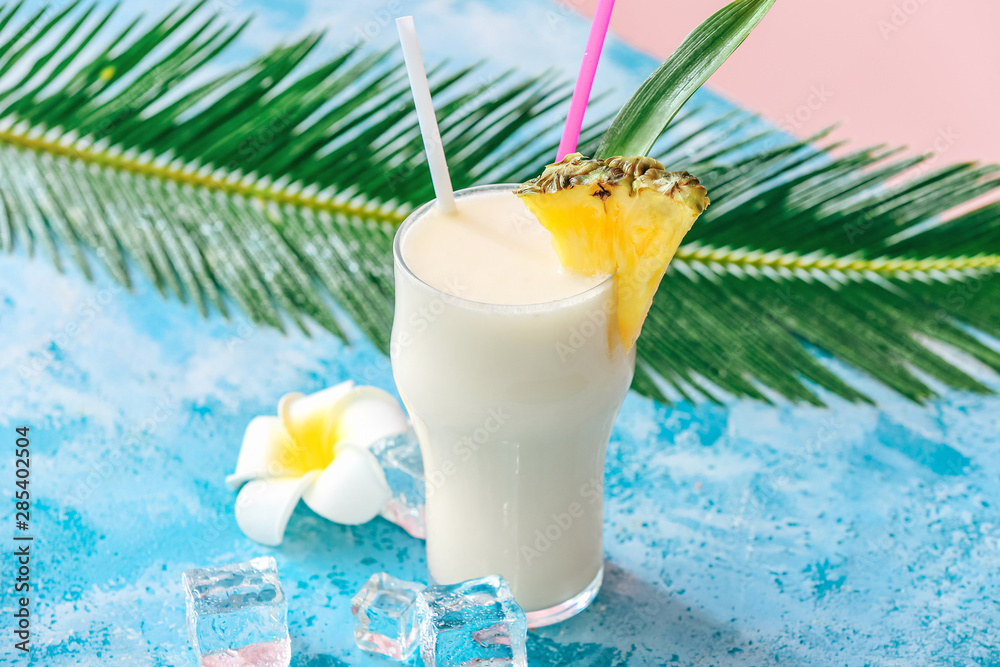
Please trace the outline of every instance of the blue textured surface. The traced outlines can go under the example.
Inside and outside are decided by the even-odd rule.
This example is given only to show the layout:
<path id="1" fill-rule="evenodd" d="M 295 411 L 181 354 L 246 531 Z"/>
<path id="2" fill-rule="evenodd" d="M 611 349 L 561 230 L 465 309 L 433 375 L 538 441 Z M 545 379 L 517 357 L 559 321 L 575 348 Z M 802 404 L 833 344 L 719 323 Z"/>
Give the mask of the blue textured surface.
<path id="1" fill-rule="evenodd" d="M 831 409 L 737 402 L 669 408 L 630 394 L 613 435 L 606 474 L 606 585 L 590 610 L 564 624 L 528 633 L 531 665 L 829 665 L 1000 664 L 1000 455 L 1000 399 L 952 392 L 925 406 L 912 405 L 835 362 L 828 362 L 880 401 L 880 409 L 830 399 Z M 355 648 L 349 598 L 377 570 L 417 581 L 425 578 L 424 545 L 380 518 L 359 528 L 333 525 L 300 506 L 291 519 L 285 543 L 278 549 L 262 548 L 239 533 L 232 515 L 234 495 L 222 482 L 234 464 L 244 426 L 254 415 L 274 412 L 277 398 L 287 391 L 311 391 L 348 378 L 393 390 L 389 363 L 362 339 L 345 346 L 319 331 L 312 339 L 199 316 L 193 308 L 162 300 L 145 280 L 128 294 L 102 275 L 91 285 L 74 272 L 61 276 L 44 260 L 17 255 L 0 260 L 0 447 L 0 488 L 6 504 L 12 489 L 13 427 L 31 426 L 35 597 L 33 650 L 28 660 L 14 655 L 9 633 L 0 642 L 0 663 L 43 665 L 194 665 L 184 632 L 183 570 L 274 555 L 289 599 L 294 666 L 390 665 Z M 517 0 L 510 17 L 493 20 L 497 4 L 465 4 L 452 21 L 492 21 L 493 33 L 536 43 L 550 22 L 580 45 L 587 27 L 562 11 Z M 503 58 L 550 65 L 543 44 L 512 54 L 497 36 L 482 39 L 477 53 L 456 45 L 469 58 L 503 52 Z M 627 92 L 652 64 L 614 43 L 602 71 L 634 69 L 619 92 Z M 279 31 L 316 27 L 316 7 L 297 2 Z M 999 390 L 1000 379 L 963 358 L 969 372 Z M 14 602 L 7 577 L 0 597 L 5 625 Z M 331 41 L 349 40 L 357 17 L 338 25 Z M 426 51 L 443 55 L 450 44 L 425 36 Z M 572 72 L 576 50 L 556 63 Z M 11 572 L 10 549 L 4 547 L 3 571 Z M 337 23 L 327 2 L 327 24 Z"/>

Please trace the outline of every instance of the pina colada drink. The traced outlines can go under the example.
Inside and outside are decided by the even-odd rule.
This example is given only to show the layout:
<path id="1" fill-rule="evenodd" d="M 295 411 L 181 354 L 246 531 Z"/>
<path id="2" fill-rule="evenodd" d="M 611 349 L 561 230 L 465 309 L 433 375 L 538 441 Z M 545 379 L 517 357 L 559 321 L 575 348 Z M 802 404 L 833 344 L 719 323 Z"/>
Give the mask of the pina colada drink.
<path id="1" fill-rule="evenodd" d="M 422 446 L 427 484 L 427 559 L 432 578 L 446 584 L 494 573 L 503 574 L 534 625 L 558 619 L 587 604 L 599 586 L 602 567 L 602 509 L 604 453 L 616 414 L 631 382 L 635 358 L 608 332 L 613 310 L 613 284 L 607 275 L 582 276 L 564 270 L 553 248 L 551 237 L 506 185 L 459 192 L 457 215 L 446 216 L 432 205 L 414 213 L 398 232 L 395 249 L 397 295 L 391 350 L 395 379 Z"/>
<path id="2" fill-rule="evenodd" d="M 635 344 L 660 280 L 687 230 L 708 204 L 704 188 L 687 172 L 667 172 L 661 163 L 645 157 L 592 160 L 573 153 L 512 192 L 512 186 L 490 186 L 457 192 L 458 213 L 445 216 L 431 203 L 412 213 L 398 230 L 394 245 L 396 301 L 390 353 L 395 379 L 422 446 L 427 487 L 427 557 L 431 577 L 443 584 L 492 574 L 504 575 L 533 627 L 555 622 L 577 613 L 591 601 L 601 583 L 603 470 L 607 439 L 634 372 Z"/>

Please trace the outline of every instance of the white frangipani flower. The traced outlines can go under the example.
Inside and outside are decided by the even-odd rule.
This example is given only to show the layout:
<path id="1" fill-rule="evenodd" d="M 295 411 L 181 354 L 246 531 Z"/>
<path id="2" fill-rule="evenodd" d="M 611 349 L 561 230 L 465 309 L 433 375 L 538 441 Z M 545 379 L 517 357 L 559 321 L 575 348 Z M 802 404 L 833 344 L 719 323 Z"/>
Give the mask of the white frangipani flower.
<path id="1" fill-rule="evenodd" d="M 369 447 L 380 438 L 404 432 L 409 424 L 397 401 L 385 391 L 369 386 L 356 387 L 350 380 L 310 395 L 293 393 L 282 396 L 278 406 L 278 416 L 257 416 L 248 424 L 235 470 L 225 481 L 234 489 L 242 486 L 236 500 L 235 513 L 238 525 L 247 536 L 258 542 L 273 546 L 281 543 L 287 523 L 300 498 L 316 513 L 336 523 L 357 524 L 367 522 L 377 515 L 390 494 L 384 475 Z"/>

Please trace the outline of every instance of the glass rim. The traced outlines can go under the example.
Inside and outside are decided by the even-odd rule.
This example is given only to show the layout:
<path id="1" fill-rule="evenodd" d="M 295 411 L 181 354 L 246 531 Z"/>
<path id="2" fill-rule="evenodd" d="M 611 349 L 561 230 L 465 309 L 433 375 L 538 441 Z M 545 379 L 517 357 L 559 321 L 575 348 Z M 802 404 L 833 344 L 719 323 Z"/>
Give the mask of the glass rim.
<path id="1" fill-rule="evenodd" d="M 534 314 L 569 307 L 583 302 L 599 291 L 605 289 L 613 281 L 613 276 L 609 276 L 598 284 L 574 295 L 544 302 L 525 304 L 499 304 L 464 298 L 446 292 L 428 283 L 415 274 L 406 263 L 402 254 L 402 239 L 407 230 L 429 211 L 436 203 L 436 198 L 430 200 L 410 212 L 396 230 L 393 241 L 394 269 L 402 271 L 409 281 L 433 293 L 446 302 L 473 310 L 507 314 Z M 512 191 L 521 185 L 517 183 L 479 185 L 459 190 L 454 193 L 456 199 L 484 192 L 497 191 Z"/>

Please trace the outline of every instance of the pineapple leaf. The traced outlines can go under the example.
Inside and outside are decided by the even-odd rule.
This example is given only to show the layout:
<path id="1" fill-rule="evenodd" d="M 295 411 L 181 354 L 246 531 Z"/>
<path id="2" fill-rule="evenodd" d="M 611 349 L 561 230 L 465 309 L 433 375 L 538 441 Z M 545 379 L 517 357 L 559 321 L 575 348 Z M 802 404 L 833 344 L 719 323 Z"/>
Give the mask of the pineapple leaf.
<path id="1" fill-rule="evenodd" d="M 692 31 L 671 55 L 638 89 L 618 113 L 597 149 L 596 157 L 649 155 L 654 144 L 680 109 L 691 96 L 729 57 L 763 18 L 775 0 L 733 0 Z"/>
<path id="2" fill-rule="evenodd" d="M 60 268 L 72 263 L 88 278 L 97 265 L 126 287 L 141 273 L 166 296 L 188 301 L 205 314 L 243 311 L 257 324 L 314 331 L 317 324 L 343 338 L 345 315 L 383 352 L 388 349 L 393 303 L 391 240 L 396 226 L 413 207 L 434 196 L 401 63 L 393 54 L 351 50 L 307 68 L 306 60 L 319 43 L 316 35 L 276 48 L 241 67 L 208 70 L 245 25 L 231 25 L 193 5 L 179 6 L 149 26 L 138 20 L 111 32 L 108 16 L 78 2 L 53 15 L 26 9 L 23 3 L 0 6 L 0 245 L 9 252 L 43 253 Z M 999 188 L 998 168 L 966 164 L 938 166 L 879 147 L 835 156 L 821 135 L 808 142 L 790 141 L 747 114 L 686 108 L 649 150 L 672 168 L 692 170 L 709 189 L 713 202 L 679 250 L 655 298 L 640 338 L 634 388 L 646 396 L 720 400 L 727 395 L 820 404 L 836 396 L 857 402 L 869 399 L 832 367 L 838 362 L 852 366 L 917 402 L 934 396 L 933 383 L 977 393 L 989 389 L 946 359 L 957 351 L 999 371 L 1000 313 L 1000 204 L 989 204 L 947 220 L 947 211 Z M 431 67 L 431 84 L 456 186 L 527 180 L 556 149 L 568 87 L 549 75 L 526 78 L 510 72 L 490 80 L 479 66 L 460 69 Z M 584 130 L 581 146 L 595 145 L 610 119 L 601 119 Z"/>

